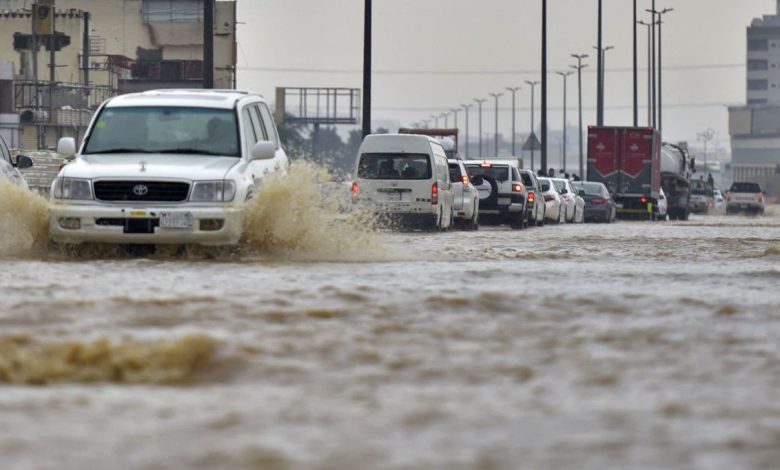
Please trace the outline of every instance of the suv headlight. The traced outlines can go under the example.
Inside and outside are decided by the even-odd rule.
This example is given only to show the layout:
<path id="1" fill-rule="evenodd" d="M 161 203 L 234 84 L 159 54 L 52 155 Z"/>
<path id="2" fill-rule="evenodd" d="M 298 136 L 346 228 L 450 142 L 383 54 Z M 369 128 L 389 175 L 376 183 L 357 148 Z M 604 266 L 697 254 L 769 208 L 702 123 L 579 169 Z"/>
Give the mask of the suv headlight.
<path id="1" fill-rule="evenodd" d="M 228 180 L 222 180 L 220 181 L 200 181 L 193 184 L 192 192 L 190 197 L 190 201 L 195 202 L 229 202 L 234 199 L 236 192 L 236 186 L 234 181 Z"/>
<path id="2" fill-rule="evenodd" d="M 55 179 L 52 195 L 57 199 L 80 200 L 92 200 L 93 198 L 91 180 L 83 179 L 59 177 Z"/>

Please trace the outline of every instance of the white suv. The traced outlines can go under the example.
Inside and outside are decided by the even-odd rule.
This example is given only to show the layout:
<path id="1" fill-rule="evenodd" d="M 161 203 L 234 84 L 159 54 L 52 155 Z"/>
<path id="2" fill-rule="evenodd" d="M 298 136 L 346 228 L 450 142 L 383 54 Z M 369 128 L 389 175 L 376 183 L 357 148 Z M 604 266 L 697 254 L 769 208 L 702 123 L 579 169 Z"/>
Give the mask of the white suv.
<path id="1" fill-rule="evenodd" d="M 57 152 L 76 159 L 62 169 L 51 187 L 50 233 L 53 240 L 62 243 L 100 242 L 126 244 L 146 244 L 189 243 L 209 245 L 236 244 L 242 235 L 245 204 L 258 190 L 264 178 L 273 173 L 288 171 L 288 159 L 281 146 L 273 118 L 263 98 L 257 94 L 224 90 L 160 90 L 116 97 L 104 103 L 94 116 L 78 153 L 73 138 L 62 138 Z"/>

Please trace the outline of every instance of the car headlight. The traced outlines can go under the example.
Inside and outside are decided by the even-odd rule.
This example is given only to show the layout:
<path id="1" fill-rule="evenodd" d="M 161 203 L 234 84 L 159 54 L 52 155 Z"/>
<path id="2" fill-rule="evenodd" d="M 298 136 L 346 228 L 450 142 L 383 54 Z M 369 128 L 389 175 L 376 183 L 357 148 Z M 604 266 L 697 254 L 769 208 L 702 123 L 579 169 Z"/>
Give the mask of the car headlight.
<path id="1" fill-rule="evenodd" d="M 59 177 L 55 179 L 52 195 L 57 199 L 82 200 L 92 200 L 93 198 L 91 180 L 83 179 Z"/>
<path id="2" fill-rule="evenodd" d="M 236 186 L 234 181 L 228 180 L 223 180 L 219 181 L 205 181 L 195 182 L 193 186 L 192 193 L 190 197 L 190 201 L 195 202 L 229 202 L 233 200 L 236 194 Z"/>

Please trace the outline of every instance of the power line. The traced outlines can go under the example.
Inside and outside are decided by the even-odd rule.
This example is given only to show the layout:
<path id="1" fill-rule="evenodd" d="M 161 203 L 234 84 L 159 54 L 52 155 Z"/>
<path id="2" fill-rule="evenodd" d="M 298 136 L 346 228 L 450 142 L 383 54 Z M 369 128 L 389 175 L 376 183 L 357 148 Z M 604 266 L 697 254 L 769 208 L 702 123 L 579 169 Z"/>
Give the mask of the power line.
<path id="1" fill-rule="evenodd" d="M 519 75 L 539 75 L 541 70 L 519 69 L 487 70 L 448 70 L 378 69 L 373 71 L 374 74 L 393 75 Z M 240 66 L 239 70 L 245 72 L 297 73 L 342 74 L 362 74 L 362 69 L 294 68 Z M 701 64 L 664 66 L 664 71 L 689 71 L 735 69 L 747 67 L 745 63 L 725 63 L 721 64 Z M 609 68 L 606 72 L 619 73 L 633 73 L 633 68 Z M 596 73 L 595 69 L 586 69 L 582 73 Z M 638 70 L 647 71 L 646 67 Z"/>
<path id="2" fill-rule="evenodd" d="M 700 108 L 726 108 L 731 104 L 720 102 L 714 102 L 708 103 L 704 102 L 698 103 L 691 103 L 664 104 L 665 108 L 687 109 Z M 416 107 L 385 107 L 379 106 L 372 109 L 383 111 L 417 111 L 421 112 L 438 111 L 445 108 L 442 106 Z M 615 110 L 632 110 L 634 105 L 620 105 L 616 106 L 606 106 L 606 109 Z M 511 107 L 499 107 L 499 112 L 512 112 Z M 531 107 L 517 107 L 516 110 L 530 112 Z M 596 111 L 596 106 L 583 106 L 583 110 L 587 110 Z M 563 111 L 563 106 L 558 107 L 549 107 L 550 110 Z"/>

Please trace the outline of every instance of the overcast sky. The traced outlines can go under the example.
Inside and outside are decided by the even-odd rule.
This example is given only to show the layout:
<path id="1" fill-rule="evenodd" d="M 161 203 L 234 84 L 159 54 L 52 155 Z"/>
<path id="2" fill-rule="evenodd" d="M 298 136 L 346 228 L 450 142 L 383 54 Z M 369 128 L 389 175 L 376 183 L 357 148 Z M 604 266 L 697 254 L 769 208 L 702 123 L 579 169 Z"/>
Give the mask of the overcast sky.
<path id="1" fill-rule="evenodd" d="M 530 127 L 530 89 L 522 82 L 540 78 L 541 0 L 374 0 L 374 119 L 396 119 L 407 125 L 512 86 L 524 86 L 518 94 L 517 127 L 524 132 Z M 745 102 L 745 30 L 753 17 L 776 12 L 775 0 L 656 0 L 656 8 L 675 8 L 666 18 L 663 31 L 664 89 L 664 140 L 696 140 L 696 132 L 712 127 L 723 145 L 728 145 L 726 105 Z M 275 87 L 318 86 L 361 87 L 364 0 L 239 0 L 239 83 L 239 87 L 257 90 L 273 101 Z M 549 71 L 566 70 L 573 62 L 570 53 L 589 53 L 590 73 L 583 74 L 583 104 L 586 124 L 595 122 L 595 85 L 596 0 L 549 0 Z M 628 0 L 604 0 L 604 43 L 616 47 L 607 53 L 606 125 L 631 124 L 632 84 L 632 2 Z M 561 129 L 562 78 L 550 76 L 550 128 Z M 500 101 L 499 129 L 508 136 L 511 128 L 511 103 L 508 92 Z M 569 79 L 569 123 L 576 125 L 576 78 Z M 494 130 L 493 99 L 484 108 L 483 133 Z M 639 28 L 640 67 L 647 62 L 646 28 Z M 646 103 L 645 71 L 640 71 L 640 104 Z M 639 0 L 639 11 L 650 8 L 651 0 Z M 476 134 L 476 113 L 471 114 L 470 132 Z M 540 90 L 537 86 L 537 125 L 539 120 Z M 647 111 L 640 109 L 640 123 L 644 124 Z M 645 12 L 640 18 L 650 20 Z"/>

